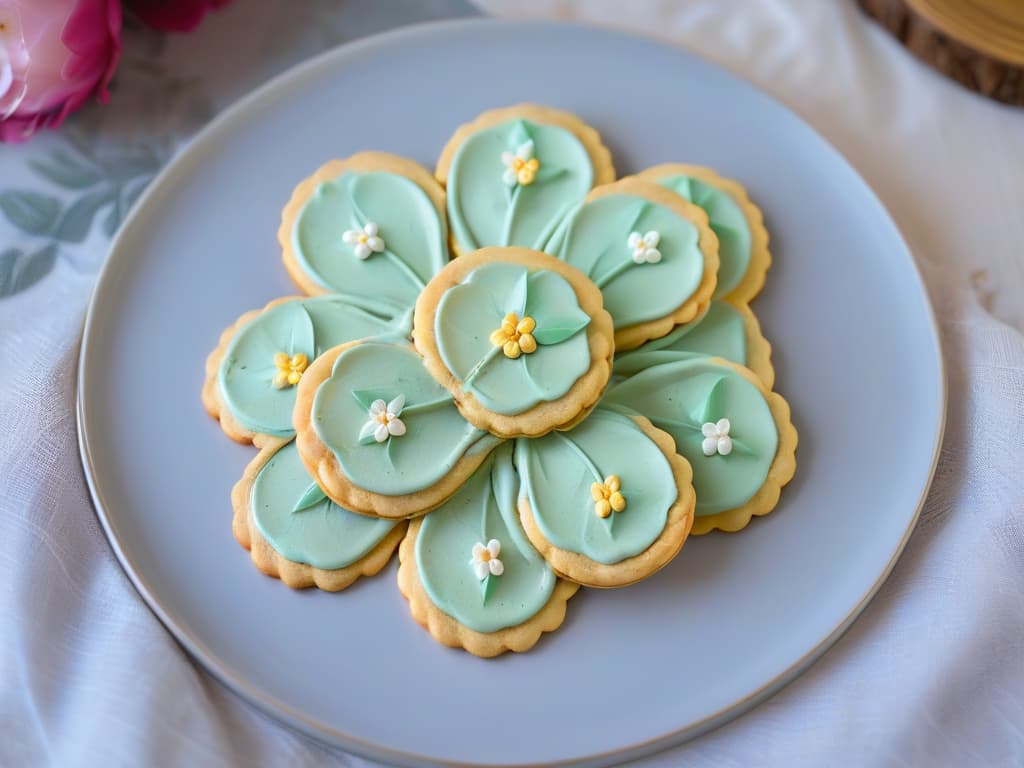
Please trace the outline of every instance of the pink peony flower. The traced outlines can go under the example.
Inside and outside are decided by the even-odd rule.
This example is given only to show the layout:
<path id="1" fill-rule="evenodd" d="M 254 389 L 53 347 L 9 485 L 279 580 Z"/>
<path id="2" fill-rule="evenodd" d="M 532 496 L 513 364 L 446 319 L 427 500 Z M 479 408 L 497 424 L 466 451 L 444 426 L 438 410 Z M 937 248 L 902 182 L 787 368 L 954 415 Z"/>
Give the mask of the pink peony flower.
<path id="1" fill-rule="evenodd" d="M 149 26 L 159 30 L 182 33 L 191 32 L 199 25 L 206 13 L 224 7 L 231 0 L 127 0 L 126 5 L 144 22 Z"/>
<path id="2" fill-rule="evenodd" d="M 9 0 L 0 6 L 0 141 L 19 141 L 27 138 L 41 127 L 56 127 L 94 93 L 104 103 L 109 97 L 107 86 L 113 74 L 120 54 L 121 10 L 118 0 Z"/>

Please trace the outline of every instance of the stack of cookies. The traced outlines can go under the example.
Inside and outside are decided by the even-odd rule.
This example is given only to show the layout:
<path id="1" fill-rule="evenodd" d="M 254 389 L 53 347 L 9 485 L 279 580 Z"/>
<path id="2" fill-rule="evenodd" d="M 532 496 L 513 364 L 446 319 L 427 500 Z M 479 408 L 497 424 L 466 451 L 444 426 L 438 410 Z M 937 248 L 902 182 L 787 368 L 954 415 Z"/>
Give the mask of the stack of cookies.
<path id="1" fill-rule="evenodd" d="M 531 104 L 488 111 L 454 132 L 433 173 L 409 159 L 372 151 L 329 162 L 299 184 L 284 209 L 279 234 L 285 268 L 305 295 L 283 298 L 242 316 L 226 330 L 207 362 L 203 402 L 228 436 L 261 449 L 233 490 L 233 532 L 260 570 L 293 586 L 336 591 L 377 572 L 399 551 L 398 584 L 416 620 L 441 642 L 484 657 L 527 649 L 563 622 L 567 601 L 580 587 L 624 587 L 650 576 L 678 555 L 689 534 L 741 530 L 753 516 L 770 513 L 794 471 L 797 438 L 786 402 L 774 391 L 770 349 L 748 304 L 762 288 L 771 259 L 761 214 L 740 185 L 702 167 L 666 163 L 618 180 L 598 132 L 571 114 Z"/>

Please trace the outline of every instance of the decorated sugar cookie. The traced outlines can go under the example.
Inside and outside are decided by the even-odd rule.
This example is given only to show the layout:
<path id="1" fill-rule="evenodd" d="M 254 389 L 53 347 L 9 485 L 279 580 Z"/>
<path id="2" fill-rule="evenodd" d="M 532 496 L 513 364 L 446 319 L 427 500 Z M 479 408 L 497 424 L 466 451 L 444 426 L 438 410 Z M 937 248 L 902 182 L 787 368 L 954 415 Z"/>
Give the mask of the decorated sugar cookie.
<path id="1" fill-rule="evenodd" d="M 457 493 L 426 517 L 412 521 L 400 548 L 398 581 L 401 592 L 408 599 L 413 617 L 444 645 L 463 648 L 477 656 L 492 657 L 507 651 L 523 652 L 534 646 L 543 632 L 553 631 L 563 622 L 567 601 L 576 591 L 579 585 L 560 579 L 532 545 L 520 526 L 515 504 L 519 480 L 512 462 L 512 444 L 507 444 L 494 451 Z"/>
<path id="2" fill-rule="evenodd" d="M 413 337 L 428 370 L 452 395 L 467 421 L 502 437 L 541 435 L 553 429 L 565 429 L 580 419 L 596 404 L 610 376 L 613 350 L 611 320 L 601 305 L 600 291 L 577 270 L 550 256 L 523 248 L 491 247 L 457 258 L 433 279 L 416 304 Z"/>
<path id="3" fill-rule="evenodd" d="M 530 648 L 564 621 L 567 601 L 580 586 L 628 587 L 668 564 L 691 533 L 738 530 L 773 509 L 794 472 L 797 437 L 786 401 L 775 392 L 770 348 L 748 303 L 763 286 L 771 258 L 760 212 L 740 185 L 700 166 L 662 165 L 616 182 L 609 153 L 597 132 L 573 115 L 532 104 L 486 112 L 454 132 L 432 174 L 411 160 L 372 151 L 328 163 L 298 185 L 283 212 L 278 235 L 286 270 L 308 297 L 280 299 L 237 320 L 208 359 L 202 402 L 230 437 L 262 448 L 233 490 L 233 532 L 260 570 L 292 586 L 339 590 L 382 569 L 398 548 L 398 583 L 413 616 L 438 641 L 485 658 Z"/>
<path id="4" fill-rule="evenodd" d="M 648 341 L 639 347 L 616 355 L 612 373 L 617 377 L 628 377 L 657 364 L 699 356 L 720 357 L 751 369 L 770 390 L 774 383 L 774 371 L 771 361 L 771 346 L 761 333 L 759 322 L 748 305 L 742 303 L 734 304 L 716 299 L 710 305 L 704 315 L 691 323 L 678 327 L 665 336 Z"/>
<path id="5" fill-rule="evenodd" d="M 384 334 L 407 333 L 406 317 L 397 317 L 363 302 L 335 295 L 313 298 L 287 298 L 275 300 L 262 309 L 246 313 L 222 334 L 220 344 L 208 357 L 202 397 L 205 407 L 231 438 L 243 443 L 288 440 L 293 436 L 292 415 L 297 385 L 308 368 L 322 351 L 343 343 Z"/>
<path id="6" fill-rule="evenodd" d="M 309 295 L 332 293 L 368 303 L 379 310 L 396 314 L 411 307 L 426 282 L 448 262 L 444 191 L 428 171 L 411 160 L 379 152 L 365 152 L 327 163 L 297 186 L 283 213 L 278 235 L 285 265 L 292 279 Z"/>
<path id="7" fill-rule="evenodd" d="M 436 169 L 437 178 L 446 186 L 452 248 L 458 256 L 486 246 L 520 246 L 540 250 L 562 217 L 584 199 L 591 188 L 615 179 L 609 151 L 604 147 L 597 132 L 572 114 L 542 106 L 525 104 L 486 112 L 457 130 L 444 149 Z"/>
<path id="8" fill-rule="evenodd" d="M 651 575 L 670 561 L 681 548 L 692 526 L 695 499 L 691 470 L 685 459 L 677 455 L 672 437 L 643 419 L 598 408 L 570 432 L 553 432 L 541 438 L 516 440 L 515 458 L 521 481 L 518 503 L 523 525 L 530 540 L 558 573 L 571 580 L 591 587 L 622 587 Z"/>
<path id="9" fill-rule="evenodd" d="M 710 226 L 718 238 L 720 263 L 717 287 L 714 296 L 736 304 L 749 303 L 760 291 L 771 263 L 768 233 L 763 223 L 763 216 L 759 208 L 752 203 L 742 185 L 731 179 L 724 178 L 709 168 L 693 165 L 667 163 L 650 168 L 638 174 L 637 178 L 656 182 L 702 208 L 708 214 Z"/>
<path id="10" fill-rule="evenodd" d="M 568 212 L 543 249 L 581 270 L 601 291 L 605 309 L 611 314 L 615 329 L 615 345 L 619 351 L 631 349 L 650 339 L 667 335 L 675 325 L 690 322 L 706 311 L 715 288 L 718 269 L 717 238 L 709 227 L 706 212 L 659 185 L 631 177 L 594 189 L 583 204 Z"/>
<path id="11" fill-rule="evenodd" d="M 323 493 L 306 472 L 294 443 L 290 442 L 282 447 L 271 446 L 263 449 L 250 464 L 232 492 L 234 512 L 233 531 L 240 544 L 250 551 L 254 563 L 263 573 L 280 579 L 292 588 L 318 587 L 327 591 L 337 591 L 345 588 L 361 577 L 375 574 L 385 566 L 405 533 L 406 523 L 358 515 L 334 504 Z"/>
<path id="12" fill-rule="evenodd" d="M 611 387 L 601 405 L 644 415 L 658 428 L 672 435 L 677 451 L 691 464 L 696 498 L 694 534 L 701 534 L 716 528 L 731 532 L 744 528 L 753 516 L 768 514 L 777 504 L 781 489 L 794 476 L 797 433 L 790 420 L 790 407 L 780 395 L 770 391 L 752 371 L 720 358 L 696 357 L 652 366 Z"/>
<path id="13" fill-rule="evenodd" d="M 423 514 L 447 499 L 502 440 L 475 427 L 462 417 L 450 393 L 430 376 L 416 350 L 405 341 L 368 341 L 342 345 L 323 353 L 307 371 L 299 384 L 293 417 L 299 454 L 308 472 L 336 504 L 359 513 L 391 519 L 403 519 Z"/>

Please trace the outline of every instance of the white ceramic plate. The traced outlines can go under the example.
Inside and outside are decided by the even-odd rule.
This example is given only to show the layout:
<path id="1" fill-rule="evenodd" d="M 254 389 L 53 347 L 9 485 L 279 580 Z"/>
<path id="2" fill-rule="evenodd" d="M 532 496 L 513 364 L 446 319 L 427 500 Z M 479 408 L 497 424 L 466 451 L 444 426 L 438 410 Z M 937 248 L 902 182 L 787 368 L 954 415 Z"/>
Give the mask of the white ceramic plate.
<path id="1" fill-rule="evenodd" d="M 530 763 L 579 759 L 612 762 L 678 742 L 727 720 L 776 691 L 820 655 L 852 621 L 885 578 L 909 535 L 932 474 L 944 420 L 944 380 L 937 333 L 922 285 L 906 246 L 878 200 L 835 150 L 790 112 L 746 83 L 678 50 L 622 34 L 579 27 L 468 21 L 409 28 L 344 46 L 274 80 L 216 120 L 154 183 L 117 238 L 90 305 L 82 350 L 79 387 L 81 445 L 96 507 L 116 552 L 141 594 L 173 633 L 214 675 L 278 717 L 335 745 L 396 762 Z M 571 601 L 564 626 L 528 653 L 486 661 L 438 645 L 412 620 L 395 584 L 395 565 L 340 594 L 293 590 L 259 574 L 231 536 L 229 492 L 254 450 L 230 443 L 199 404 L 204 360 L 222 329 L 244 311 L 295 291 L 281 265 L 275 235 L 281 209 L 295 183 L 326 160 L 366 149 L 391 150 L 431 166 L 454 128 L 485 109 L 522 101 L 545 103 L 575 112 L 600 130 L 622 174 L 667 160 L 707 164 L 742 181 L 766 214 L 776 261 L 755 307 L 773 347 L 778 389 L 789 399 L 800 434 L 797 475 L 775 513 L 736 536 L 712 535 L 688 542 L 681 556 L 655 577 L 622 591 L 585 591 Z"/>

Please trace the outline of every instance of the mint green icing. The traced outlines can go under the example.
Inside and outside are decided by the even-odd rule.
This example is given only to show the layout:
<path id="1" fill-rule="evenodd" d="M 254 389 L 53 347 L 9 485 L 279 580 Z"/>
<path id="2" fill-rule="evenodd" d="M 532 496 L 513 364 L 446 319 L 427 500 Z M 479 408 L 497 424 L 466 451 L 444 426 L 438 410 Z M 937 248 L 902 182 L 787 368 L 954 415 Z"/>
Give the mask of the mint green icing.
<path id="1" fill-rule="evenodd" d="M 629 416 L 597 408 L 578 426 L 567 432 L 552 432 L 542 438 L 516 441 L 515 461 L 522 478 L 520 495 L 528 499 L 532 515 L 545 538 L 558 548 L 577 553 L 604 564 L 614 564 L 644 552 L 663 532 L 669 510 L 679 497 L 670 461 Z M 595 512 L 590 484 L 604 481 L 608 475 L 617 475 L 621 481 L 621 492 L 626 498 L 627 508 L 602 519 Z"/>
<path id="2" fill-rule="evenodd" d="M 752 238 L 748 222 L 740 206 L 730 194 L 701 180 L 685 175 L 674 175 L 658 180 L 659 184 L 668 188 L 702 208 L 708 213 L 710 226 L 718 237 L 720 264 L 715 298 L 723 297 L 735 289 L 742 279 L 750 264 L 752 245 Z"/>
<path id="3" fill-rule="evenodd" d="M 590 319 L 579 306 L 572 285 L 558 274 L 547 270 L 531 272 L 520 264 L 493 262 L 473 270 L 463 282 L 447 290 L 438 303 L 434 331 L 439 353 L 446 366 L 460 382 L 463 389 L 472 393 L 483 406 L 494 412 L 509 415 L 519 414 L 541 402 L 555 400 L 565 395 L 590 366 L 589 343 L 585 329 Z M 514 359 L 506 357 L 490 340 L 491 333 L 499 328 L 508 313 L 532 317 L 537 323 L 533 333 L 538 345 L 537 350 Z"/>
<path id="4" fill-rule="evenodd" d="M 760 390 L 732 368 L 707 358 L 696 358 L 653 366 L 610 388 L 601 403 L 610 407 L 623 407 L 642 414 L 675 439 L 677 452 L 687 458 L 693 468 L 697 515 L 709 515 L 736 508 L 748 501 L 763 485 L 778 448 L 777 428 L 768 404 Z M 705 456 L 702 449 L 702 425 L 724 418 L 730 419 L 733 450 L 729 455 Z"/>
<path id="5" fill-rule="evenodd" d="M 342 471 L 353 484 L 370 492 L 391 496 L 409 494 L 426 489 L 441 480 L 464 454 L 490 450 L 501 441 L 467 423 L 454 404 L 449 392 L 431 377 L 417 352 L 408 343 L 368 342 L 346 350 L 338 356 L 330 377 L 321 384 L 314 398 L 311 416 L 314 428 L 321 440 L 336 456 Z M 360 432 L 369 419 L 368 406 L 375 399 L 391 401 L 400 395 L 405 396 L 405 404 L 400 417 L 406 428 L 405 435 L 390 437 L 383 442 L 360 443 Z"/>
<path id="6" fill-rule="evenodd" d="M 271 384 L 276 370 L 274 357 L 279 351 L 291 356 L 299 353 L 307 355 L 310 364 L 324 351 L 340 344 L 377 335 L 404 332 L 405 318 L 396 320 L 387 315 L 363 308 L 356 302 L 337 296 L 328 296 L 288 301 L 259 314 L 238 331 L 228 346 L 219 370 L 218 381 L 223 401 L 230 412 L 243 427 L 258 433 L 287 437 L 294 435 L 292 416 L 296 392 L 294 385 L 278 389 Z"/>
<path id="7" fill-rule="evenodd" d="M 450 225 L 457 244 L 463 252 L 491 245 L 516 245 L 540 249 L 561 217 L 572 207 L 583 199 L 592 186 L 594 174 L 587 150 L 571 131 L 555 126 L 540 124 L 525 120 L 512 120 L 474 133 L 461 144 L 453 157 L 447 181 L 448 210 Z M 536 177 L 532 184 L 508 186 L 503 180 L 502 152 L 515 153 L 518 146 L 529 140 L 534 141 L 534 157 L 541 163 Z"/>
<path id="8" fill-rule="evenodd" d="M 693 223 L 668 208 L 634 195 L 610 194 L 585 203 L 568 216 L 543 250 L 566 261 L 588 275 L 601 290 L 605 309 L 611 314 L 616 329 L 662 318 L 674 312 L 690 298 L 701 283 L 704 270 L 704 257 L 698 245 L 700 232 Z M 630 234 L 636 232 L 642 235 L 652 230 L 659 233 L 661 262 L 636 264 L 632 259 L 633 250 L 628 244 Z"/>
<path id="9" fill-rule="evenodd" d="M 451 498 L 424 518 L 415 541 L 415 558 L 421 582 L 431 601 L 442 611 L 473 631 L 488 633 L 519 625 L 536 615 L 549 601 L 557 580 L 552 570 L 530 543 L 521 527 L 516 506 L 518 479 L 511 461 L 511 443 L 497 449 L 462 487 Z M 486 544 L 491 539 L 497 539 L 501 546 L 499 558 L 505 569 L 501 576 L 487 576 L 486 596 L 470 562 L 474 543 Z"/>
<path id="10" fill-rule="evenodd" d="M 697 321 L 677 327 L 667 335 L 647 342 L 638 348 L 616 355 L 613 372 L 617 376 L 630 376 L 655 365 L 698 356 L 710 356 L 719 357 L 743 365 L 747 365 L 747 341 L 745 321 L 737 309 L 727 302 L 716 300 L 711 302 L 708 311 Z"/>
<path id="11" fill-rule="evenodd" d="M 425 191 L 408 178 L 393 173 L 348 171 L 335 179 L 320 184 L 297 216 L 292 235 L 293 248 L 299 265 L 319 285 L 332 292 L 350 296 L 368 298 L 396 314 L 412 308 L 422 288 L 448 261 L 447 234 L 444 220 Z M 353 246 L 343 241 L 347 230 L 361 230 L 368 221 L 377 224 L 386 249 L 363 260 L 355 255 Z"/>
<path id="12" fill-rule="evenodd" d="M 259 472 L 253 485 L 251 499 L 253 518 L 259 531 L 275 550 L 289 560 L 324 569 L 336 569 L 351 565 L 370 553 L 395 526 L 396 522 L 355 514 L 322 497 L 315 503 L 305 506 L 299 512 L 294 510 L 313 482 L 304 467 L 293 441 L 277 451 Z"/>

